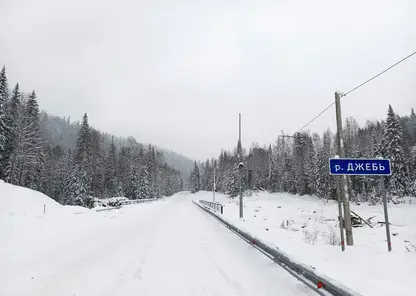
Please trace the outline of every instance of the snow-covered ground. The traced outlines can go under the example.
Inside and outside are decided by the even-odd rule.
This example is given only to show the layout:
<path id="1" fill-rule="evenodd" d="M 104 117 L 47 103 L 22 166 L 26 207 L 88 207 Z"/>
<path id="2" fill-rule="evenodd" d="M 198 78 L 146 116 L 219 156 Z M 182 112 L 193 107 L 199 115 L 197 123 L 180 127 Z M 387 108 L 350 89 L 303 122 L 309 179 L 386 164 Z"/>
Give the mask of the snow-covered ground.
<path id="1" fill-rule="evenodd" d="M 11 296 L 50 296 L 139 295 L 154 296 L 177 295 L 185 296 L 216 295 L 232 296 L 251 295 L 315 295 L 312 291 L 262 254 L 227 229 L 191 202 L 193 196 L 186 192 L 177 194 L 170 198 L 150 203 L 125 206 L 117 210 L 99 212 L 82 208 L 61 206 L 40 193 L 0 182 L 0 295 Z"/>
<path id="2" fill-rule="evenodd" d="M 342 283 L 354 290 L 365 295 L 415 295 L 414 284 L 416 272 L 416 199 L 412 199 L 412 204 L 389 205 L 389 217 L 391 225 L 393 251 L 388 254 L 384 224 L 375 223 L 374 228 L 367 227 L 353 228 L 354 242 L 354 247 L 348 247 L 343 254 L 339 245 L 340 232 L 337 221 L 338 211 L 336 202 L 332 201 L 326 202 L 310 196 L 296 196 L 288 194 L 272 194 L 264 192 L 258 192 L 244 198 L 244 220 L 238 219 L 239 207 L 238 198 L 233 199 L 217 193 L 215 200 L 224 204 L 224 217 L 241 229 L 248 231 L 271 245 L 275 245 L 298 261 L 314 266 L 317 270 Z M 375 216 L 371 222 L 384 221 L 383 209 L 382 205 L 371 206 L 364 204 L 359 205 L 351 204 L 351 209 L 365 219 Z M 199 192 L 193 195 L 194 200 L 212 200 L 212 192 Z"/>

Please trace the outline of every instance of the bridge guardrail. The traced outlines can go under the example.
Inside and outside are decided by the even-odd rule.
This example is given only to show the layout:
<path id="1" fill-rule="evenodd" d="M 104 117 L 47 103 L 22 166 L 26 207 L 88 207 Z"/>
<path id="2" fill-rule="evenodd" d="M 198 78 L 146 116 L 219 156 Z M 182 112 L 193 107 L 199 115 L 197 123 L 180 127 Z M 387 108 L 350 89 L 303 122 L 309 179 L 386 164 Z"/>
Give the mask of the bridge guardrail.
<path id="1" fill-rule="evenodd" d="M 223 210 L 224 206 L 222 204 L 210 201 L 203 200 L 199 200 L 200 203 L 211 208 L 212 209 L 221 213 L 222 214 L 223 214 Z"/>
<path id="2" fill-rule="evenodd" d="M 151 202 L 158 200 L 160 199 L 155 198 L 153 199 L 144 199 L 128 200 L 120 202 L 120 205 L 126 205 L 142 203 Z"/>
<path id="3" fill-rule="evenodd" d="M 323 274 L 318 273 L 313 267 L 298 262 L 292 258 L 287 254 L 276 247 L 271 247 L 269 246 L 258 238 L 248 233 L 241 230 L 225 219 L 214 212 L 202 206 L 198 202 L 192 201 L 198 206 L 210 214 L 238 235 L 248 242 L 272 257 L 273 261 L 287 270 L 293 275 L 301 279 L 317 292 L 324 290 L 327 296 L 329 294 L 335 296 L 363 296 L 355 291 Z"/>

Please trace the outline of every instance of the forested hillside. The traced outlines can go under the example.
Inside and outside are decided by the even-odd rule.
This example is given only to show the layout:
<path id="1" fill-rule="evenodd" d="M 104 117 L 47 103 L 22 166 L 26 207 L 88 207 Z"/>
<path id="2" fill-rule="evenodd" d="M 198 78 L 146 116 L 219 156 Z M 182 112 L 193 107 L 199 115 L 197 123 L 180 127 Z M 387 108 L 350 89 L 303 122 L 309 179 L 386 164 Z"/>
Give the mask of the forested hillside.
<path id="1" fill-rule="evenodd" d="M 49 115 L 44 111 L 40 111 L 40 127 L 43 135 L 49 144 L 53 146 L 58 145 L 66 150 L 74 147 L 80 127 L 81 126 L 79 121 L 73 121 L 69 118 L 63 118 L 56 116 Z M 160 162 L 165 162 L 173 168 L 181 172 L 183 176 L 188 176 L 193 166 L 193 161 L 188 158 L 177 153 L 163 148 L 155 147 Z M 101 133 L 104 145 L 110 145 L 113 141 L 117 149 L 121 149 L 121 147 L 125 146 L 129 143 L 137 141 L 132 137 L 125 138 L 113 136 L 106 133 Z M 142 143 L 138 143 L 136 144 L 143 148 L 148 145 Z"/>
<path id="2" fill-rule="evenodd" d="M 146 198 L 157 198 L 163 195 L 169 196 L 183 188 L 182 172 L 165 162 L 162 152 L 151 145 L 144 146 L 132 137 L 126 139 L 114 137 L 89 126 L 87 113 L 80 122 L 71 122 L 69 118 L 62 118 L 51 116 L 44 112 L 40 112 L 35 91 L 29 94 L 22 93 L 18 84 L 10 91 L 4 66 L 0 73 L 0 178 L 12 184 L 23 186 L 40 191 L 64 204 L 73 204 L 91 207 L 91 196 L 102 198 L 122 195 L 131 199 Z M 167 158 L 170 163 L 176 162 L 176 167 L 185 168 L 187 159 L 183 157 L 179 158 L 171 155 Z"/>
<path id="3" fill-rule="evenodd" d="M 304 132 L 295 134 L 293 138 L 279 137 L 274 143 L 264 147 L 254 144 L 248 150 L 243 150 L 242 155 L 245 166 L 243 174 L 243 188 L 266 190 L 273 192 L 286 192 L 302 195 L 309 194 L 316 195 L 322 198 L 336 198 L 336 185 L 333 178 L 329 174 L 328 159 L 336 154 L 335 134 L 328 130 L 321 135 L 316 133 Z M 409 115 L 400 116 L 394 112 L 392 106 L 387 106 L 387 118 L 382 121 L 367 122 L 364 127 L 360 127 L 354 118 L 346 118 L 344 125 L 344 141 L 346 157 L 355 158 L 374 158 L 379 156 L 390 159 L 392 164 L 392 176 L 385 178 L 390 199 L 398 202 L 405 201 L 404 196 L 411 195 L 416 196 L 416 116 L 413 109 L 409 110 Z M 218 191 L 235 196 L 239 194 L 238 155 L 237 150 L 231 151 L 223 151 L 217 159 L 208 160 L 195 166 L 191 178 L 191 187 L 193 191 L 201 190 L 212 190 L 214 165 L 218 176 L 216 187 Z M 349 181 L 349 189 L 352 200 L 361 201 L 377 202 L 381 200 L 380 177 L 360 176 L 350 176 Z"/>

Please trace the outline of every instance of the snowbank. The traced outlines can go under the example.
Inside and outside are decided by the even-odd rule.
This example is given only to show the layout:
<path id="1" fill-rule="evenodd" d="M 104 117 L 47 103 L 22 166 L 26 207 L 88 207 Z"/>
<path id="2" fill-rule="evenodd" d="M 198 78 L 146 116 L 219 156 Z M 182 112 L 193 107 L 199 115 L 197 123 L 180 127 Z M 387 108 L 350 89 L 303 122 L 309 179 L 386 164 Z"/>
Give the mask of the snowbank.
<path id="1" fill-rule="evenodd" d="M 351 209 L 365 219 L 375 216 L 372 220 L 374 228 L 366 226 L 353 229 L 355 247 L 348 247 L 343 254 L 339 245 L 339 228 L 337 224 L 338 211 L 336 202 L 332 201 L 326 202 L 310 196 L 295 196 L 288 194 L 272 194 L 261 192 L 245 197 L 244 208 L 244 220 L 239 220 L 238 215 L 238 197 L 232 200 L 222 194 L 216 194 L 216 201 L 224 204 L 224 216 L 242 230 L 249 232 L 271 245 L 275 245 L 288 254 L 299 261 L 314 267 L 319 271 L 355 290 L 365 295 L 411 295 L 413 290 L 413 283 L 416 270 L 416 202 L 409 204 L 389 205 L 389 216 L 391 223 L 393 253 L 388 253 L 387 249 L 384 224 L 377 223 L 384 221 L 383 209 L 381 205 L 372 206 L 351 204 Z M 212 192 L 200 192 L 194 195 L 195 200 L 203 199 L 212 200 Z"/>
<path id="2" fill-rule="evenodd" d="M 72 276 L 78 276 L 81 272 L 94 275 L 98 272 L 106 272 L 111 269 L 111 259 L 114 254 L 114 247 L 124 246 L 123 240 L 130 237 L 135 237 L 136 230 L 153 219 L 155 209 L 163 209 L 163 213 L 168 213 L 168 203 L 163 202 L 134 205 L 111 211 L 99 212 L 80 207 L 74 207 L 62 206 L 43 194 L 32 190 L 0 182 L 0 295 L 75 295 L 66 288 L 67 279 Z M 44 294 L 44 289 L 54 287 L 62 289 L 61 293 Z M 109 256 L 109 261 L 104 261 L 106 265 L 99 265 L 105 256 Z M 84 262 L 85 270 L 76 268 Z M 98 295 L 85 291 L 83 295 Z M 85 263 L 91 256 L 95 260 Z M 126 261 L 131 260 L 130 256 L 126 256 Z M 42 211 L 46 204 L 46 214 Z M 49 283 L 49 287 L 45 287 L 45 283 Z M 129 226 L 134 226 L 131 230 Z"/>
<path id="3" fill-rule="evenodd" d="M 47 196 L 39 192 L 26 188 L 5 183 L 0 179 L 0 217 L 7 215 L 14 215 L 35 216 L 44 214 L 44 208 L 49 213 L 61 213 L 63 210 L 63 206 Z"/>

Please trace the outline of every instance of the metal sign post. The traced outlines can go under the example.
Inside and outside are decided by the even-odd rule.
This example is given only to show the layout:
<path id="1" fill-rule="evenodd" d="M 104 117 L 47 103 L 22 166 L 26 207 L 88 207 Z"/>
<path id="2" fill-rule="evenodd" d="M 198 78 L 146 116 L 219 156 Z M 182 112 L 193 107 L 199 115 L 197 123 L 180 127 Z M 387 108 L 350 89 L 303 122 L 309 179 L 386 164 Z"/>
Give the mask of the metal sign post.
<path id="1" fill-rule="evenodd" d="M 337 189 L 336 189 L 338 201 L 339 220 L 340 233 L 341 243 L 341 247 L 342 251 L 345 251 L 345 241 L 343 227 L 343 221 L 342 208 L 341 189 L 341 180 L 338 180 L 342 177 L 338 176 L 337 184 Z"/>
<path id="2" fill-rule="evenodd" d="M 381 176 L 381 182 L 383 198 L 383 203 L 385 220 L 386 230 L 387 241 L 388 249 L 389 253 L 392 249 L 391 244 L 391 240 L 389 223 L 387 206 L 386 193 L 385 185 L 384 180 L 384 176 Z"/>
<path id="3" fill-rule="evenodd" d="M 330 175 L 340 176 L 353 175 L 362 175 L 381 176 L 381 182 L 383 198 L 384 215 L 385 217 L 386 231 L 388 250 L 390 253 L 391 249 L 391 241 L 389 224 L 388 217 L 388 213 L 386 195 L 386 191 L 384 181 L 384 176 L 391 175 L 391 165 L 390 160 L 381 158 L 375 159 L 363 159 L 341 158 L 333 158 L 329 160 L 329 167 Z M 342 241 L 343 232 L 341 227 L 341 239 Z M 337 194 L 340 190 L 337 186 Z M 341 218 L 341 212 L 340 215 Z"/>

